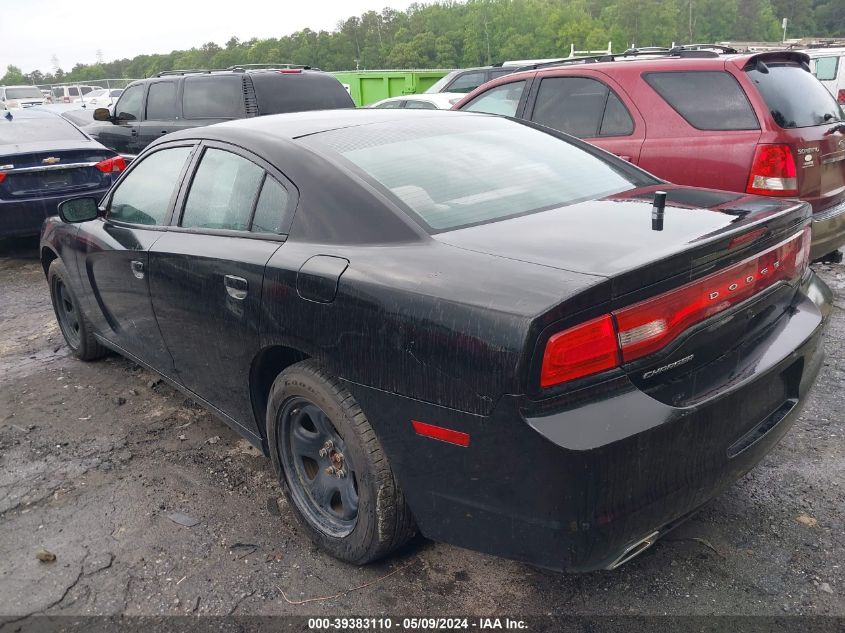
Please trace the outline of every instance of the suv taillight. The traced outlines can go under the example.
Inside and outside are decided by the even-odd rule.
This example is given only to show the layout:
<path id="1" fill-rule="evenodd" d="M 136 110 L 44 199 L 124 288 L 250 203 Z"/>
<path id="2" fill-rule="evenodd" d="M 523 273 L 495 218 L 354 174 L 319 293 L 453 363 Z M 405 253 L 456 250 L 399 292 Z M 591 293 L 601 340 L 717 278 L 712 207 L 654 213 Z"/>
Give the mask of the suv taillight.
<path id="1" fill-rule="evenodd" d="M 2 183 L 5 179 L 7 174 L 4 172 L 0 172 L 0 183 Z"/>
<path id="2" fill-rule="evenodd" d="M 121 156 L 115 156 L 117 157 L 110 158 L 97 163 L 95 166 L 98 170 L 104 173 L 118 173 L 123 171 L 126 167 L 125 159 Z"/>
<path id="3" fill-rule="evenodd" d="M 746 193 L 774 196 L 798 196 L 796 164 L 790 146 L 783 144 L 758 144 L 756 149 L 746 191 Z"/>
<path id="4" fill-rule="evenodd" d="M 803 276 L 809 261 L 811 231 L 809 227 L 773 247 L 729 267 L 678 288 L 563 331 L 552 336 L 546 346 L 541 370 L 540 385 L 544 388 L 591 375 L 649 355 L 665 347 L 692 326 L 736 305 L 781 281 L 792 282 Z"/>

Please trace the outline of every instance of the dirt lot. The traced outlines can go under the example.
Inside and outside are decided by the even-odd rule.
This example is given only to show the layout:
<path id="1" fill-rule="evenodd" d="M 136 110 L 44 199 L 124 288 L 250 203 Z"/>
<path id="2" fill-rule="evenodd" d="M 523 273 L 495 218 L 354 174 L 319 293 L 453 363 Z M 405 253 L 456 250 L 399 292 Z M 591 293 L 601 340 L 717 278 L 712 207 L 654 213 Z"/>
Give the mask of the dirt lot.
<path id="1" fill-rule="evenodd" d="M 87 365 L 70 357 L 56 325 L 34 242 L 0 243 L 0 614 L 21 617 L 31 614 L 360 614 L 493 614 L 644 614 L 845 615 L 845 436 L 843 379 L 845 375 L 845 266 L 819 267 L 838 298 L 826 344 L 828 359 L 804 415 L 784 441 L 750 474 L 667 539 L 618 571 L 562 576 L 419 538 L 391 560 L 364 569 L 344 565 L 313 549 L 282 499 L 268 461 L 228 428 L 141 368 L 117 356 Z M 43 547 L 58 556 L 55 562 L 39 562 L 35 553 Z M 176 512 L 198 521 L 191 528 L 173 521 Z"/>

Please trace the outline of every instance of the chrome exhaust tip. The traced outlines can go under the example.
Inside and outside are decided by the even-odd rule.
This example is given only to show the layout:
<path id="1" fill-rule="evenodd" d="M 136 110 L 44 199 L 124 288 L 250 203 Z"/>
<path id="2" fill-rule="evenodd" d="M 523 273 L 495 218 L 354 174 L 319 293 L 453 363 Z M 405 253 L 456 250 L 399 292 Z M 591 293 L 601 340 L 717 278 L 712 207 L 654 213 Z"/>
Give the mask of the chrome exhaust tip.
<path id="1" fill-rule="evenodd" d="M 614 570 L 638 556 L 654 544 L 660 535 L 660 531 L 654 531 L 645 537 L 633 543 L 625 548 L 620 556 L 604 569 L 608 570 Z"/>

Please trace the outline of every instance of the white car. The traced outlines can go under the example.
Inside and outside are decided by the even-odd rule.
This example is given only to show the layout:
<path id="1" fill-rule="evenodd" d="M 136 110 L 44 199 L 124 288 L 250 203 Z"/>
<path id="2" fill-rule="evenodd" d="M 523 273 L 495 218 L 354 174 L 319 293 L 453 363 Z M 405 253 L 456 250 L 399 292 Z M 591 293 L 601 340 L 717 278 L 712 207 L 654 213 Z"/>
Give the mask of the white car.
<path id="1" fill-rule="evenodd" d="M 101 88 L 98 86 L 94 86 L 75 84 L 74 85 L 54 86 L 52 90 L 53 99 L 54 103 L 70 103 L 81 96 Z"/>
<path id="2" fill-rule="evenodd" d="M 810 67 L 811 71 L 836 99 L 841 106 L 845 106 L 845 47 L 838 48 L 817 48 L 800 51 L 810 56 Z"/>
<path id="3" fill-rule="evenodd" d="M 462 93 L 424 93 L 387 98 L 366 106 L 367 108 L 390 109 L 398 109 L 402 108 L 413 109 L 449 109 L 466 95 Z"/>
<path id="4" fill-rule="evenodd" d="M 33 107 L 43 105 L 46 100 L 40 89 L 35 86 L 29 85 L 21 86 L 0 86 L 0 103 L 8 110 Z"/>
<path id="5" fill-rule="evenodd" d="M 100 107 L 107 107 L 113 105 L 123 92 L 123 89 L 96 89 L 80 97 L 73 100 L 73 103 L 80 103 Z"/>

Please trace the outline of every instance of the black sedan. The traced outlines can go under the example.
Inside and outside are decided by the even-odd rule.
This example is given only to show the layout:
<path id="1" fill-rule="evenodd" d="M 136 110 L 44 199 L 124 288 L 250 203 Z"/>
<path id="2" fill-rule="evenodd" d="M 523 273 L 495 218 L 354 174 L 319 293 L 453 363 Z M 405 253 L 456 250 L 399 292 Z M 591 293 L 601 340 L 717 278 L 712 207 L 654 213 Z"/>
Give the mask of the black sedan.
<path id="1" fill-rule="evenodd" d="M 98 198 L 105 194 L 113 182 L 113 178 L 125 168 L 125 161 L 115 152 L 106 148 L 86 135 L 70 122 L 54 113 L 33 109 L 0 112 L 0 237 L 38 235 L 45 218 L 56 214 L 58 202 L 82 194 Z"/>
<path id="2" fill-rule="evenodd" d="M 588 144 L 527 123 L 492 116 L 452 112 L 365 110 L 316 112 L 249 119 L 173 134 L 150 146 L 116 183 L 99 207 L 93 197 L 68 201 L 43 230 L 41 255 L 59 324 L 70 348 L 85 361 L 113 350 L 155 370 L 267 453 L 297 516 L 315 542 L 342 560 L 365 563 L 386 555 L 418 531 L 431 538 L 560 570 L 611 569 L 641 552 L 757 463 L 794 423 L 822 362 L 820 339 L 831 304 L 830 290 L 808 269 L 810 209 L 800 202 L 672 186 Z"/>

